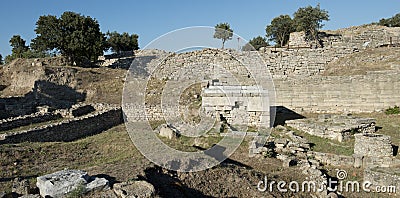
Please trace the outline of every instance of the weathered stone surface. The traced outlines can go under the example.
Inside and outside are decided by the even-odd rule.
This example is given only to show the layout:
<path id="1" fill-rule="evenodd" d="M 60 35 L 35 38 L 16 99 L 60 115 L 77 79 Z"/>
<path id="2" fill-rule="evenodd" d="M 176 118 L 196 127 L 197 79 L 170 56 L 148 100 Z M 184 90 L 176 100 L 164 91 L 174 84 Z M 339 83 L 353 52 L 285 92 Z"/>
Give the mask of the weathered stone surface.
<path id="1" fill-rule="evenodd" d="M 317 136 L 334 140 L 343 141 L 349 138 L 352 134 L 357 133 L 375 133 L 375 119 L 369 118 L 360 118 L 344 115 L 321 115 L 318 119 L 312 118 L 292 120 L 285 121 L 287 125 L 294 128 L 316 136 Z"/>
<path id="2" fill-rule="evenodd" d="M 108 180 L 104 178 L 90 177 L 85 171 L 77 170 L 65 170 L 59 171 L 54 173 L 42 176 L 37 178 L 36 186 L 39 188 L 40 194 L 43 197 L 49 196 L 54 198 L 61 197 L 65 197 L 69 193 L 73 192 L 75 190 L 79 190 L 83 193 L 93 192 L 96 191 L 107 190 L 110 188 Z"/>
<path id="3" fill-rule="evenodd" d="M 378 134 L 355 134 L 354 154 L 362 156 L 381 157 L 388 157 L 393 156 L 393 150 L 391 142 L 391 137 L 386 135 Z"/>
<path id="4" fill-rule="evenodd" d="M 86 185 L 90 177 L 88 176 L 87 172 L 78 170 L 65 170 L 59 171 L 54 173 L 38 177 L 37 180 L 36 186 L 39 188 L 40 194 L 43 197 L 49 196 L 54 198 L 63 197 L 67 194 L 80 187 Z"/>
<path id="5" fill-rule="evenodd" d="M 159 134 L 161 137 L 165 137 L 169 139 L 172 139 L 176 137 L 176 135 L 175 131 L 171 129 L 171 128 L 166 125 L 162 125 L 160 129 Z"/>
<path id="6" fill-rule="evenodd" d="M 115 193 L 119 196 L 123 198 L 145 197 L 151 197 L 155 195 L 155 190 L 153 185 L 145 181 L 129 181 L 131 182 L 115 183 L 113 187 Z"/>
<path id="7" fill-rule="evenodd" d="M 374 167 L 372 168 L 366 168 L 364 171 L 364 181 L 368 181 L 372 183 L 373 186 L 379 186 L 386 187 L 390 186 L 395 187 L 396 190 L 400 189 L 400 169 L 398 166 L 397 168 L 393 167 L 389 168 L 379 167 Z"/>
<path id="8" fill-rule="evenodd" d="M 97 178 L 97 177 L 92 181 L 86 185 L 86 191 L 90 192 L 93 191 L 108 190 L 110 188 L 108 179 L 102 178 Z"/>
<path id="9" fill-rule="evenodd" d="M 13 182 L 12 188 L 12 192 L 17 194 L 20 195 L 25 195 L 30 193 L 30 185 L 28 180 L 19 178 L 15 178 Z"/>

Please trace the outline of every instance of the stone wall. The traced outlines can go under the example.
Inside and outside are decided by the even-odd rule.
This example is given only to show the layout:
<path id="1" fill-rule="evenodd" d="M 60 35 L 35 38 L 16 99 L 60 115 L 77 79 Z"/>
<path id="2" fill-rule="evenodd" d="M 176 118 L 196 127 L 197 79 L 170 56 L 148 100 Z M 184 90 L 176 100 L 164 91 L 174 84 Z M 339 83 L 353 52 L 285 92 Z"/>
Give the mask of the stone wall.
<path id="1" fill-rule="evenodd" d="M 378 157 L 388 157 L 393 156 L 393 150 L 391 142 L 391 137 L 386 135 L 378 134 L 355 134 L 354 154 L 361 156 Z"/>
<path id="2" fill-rule="evenodd" d="M 46 113 L 36 113 L 28 115 L 15 117 L 14 117 L 6 119 L 0 120 L 0 131 L 4 131 L 19 127 L 28 125 L 36 123 L 44 122 L 61 118 L 62 117 L 60 114 Z"/>
<path id="3" fill-rule="evenodd" d="M 284 123 L 288 126 L 305 132 L 315 136 L 336 140 L 340 142 L 345 141 L 351 138 L 354 133 L 375 133 L 375 119 L 369 118 L 359 118 L 347 115 L 337 115 L 323 114 L 316 118 L 308 118 L 302 119 L 288 120 Z"/>
<path id="4" fill-rule="evenodd" d="M 0 144 L 13 143 L 18 143 L 27 141 L 34 142 L 61 141 L 70 141 L 75 140 L 82 137 L 93 135 L 99 133 L 119 124 L 123 123 L 122 113 L 121 108 L 114 108 L 106 110 L 98 111 L 97 112 L 80 117 L 66 120 L 58 123 L 45 125 L 40 127 L 27 130 L 4 134 L 0 134 Z"/>
<path id="5" fill-rule="evenodd" d="M 351 112 L 370 112 L 382 110 L 392 106 L 400 104 L 400 82 L 400 71 L 383 71 L 379 72 L 370 72 L 366 75 L 344 76 L 314 76 L 306 78 L 296 78 L 274 79 L 274 83 L 276 91 L 276 106 L 284 106 L 288 108 L 299 112 L 303 111 L 324 113 Z"/>

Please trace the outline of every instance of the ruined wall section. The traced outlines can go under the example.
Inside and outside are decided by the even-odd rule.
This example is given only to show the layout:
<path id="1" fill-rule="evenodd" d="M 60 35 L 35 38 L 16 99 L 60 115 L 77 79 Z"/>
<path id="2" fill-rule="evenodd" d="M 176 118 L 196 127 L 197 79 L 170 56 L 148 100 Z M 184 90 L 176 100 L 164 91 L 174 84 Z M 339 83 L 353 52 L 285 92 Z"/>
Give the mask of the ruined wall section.
<path id="1" fill-rule="evenodd" d="M 80 117 L 64 120 L 60 122 L 51 124 L 43 125 L 36 128 L 14 132 L 0 134 L 0 144 L 17 143 L 28 141 L 29 142 L 37 142 L 60 141 L 72 141 L 84 137 L 92 135 L 97 134 L 119 124 L 123 123 L 122 111 L 120 107 L 113 107 L 115 108 L 106 109 L 94 112 Z"/>

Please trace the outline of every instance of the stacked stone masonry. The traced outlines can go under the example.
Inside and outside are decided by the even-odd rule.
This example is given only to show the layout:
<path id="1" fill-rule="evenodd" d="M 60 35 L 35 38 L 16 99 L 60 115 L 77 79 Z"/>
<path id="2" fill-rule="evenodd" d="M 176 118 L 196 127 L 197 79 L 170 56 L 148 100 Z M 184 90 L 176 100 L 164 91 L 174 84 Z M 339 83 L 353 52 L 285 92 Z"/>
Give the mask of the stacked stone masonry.
<path id="1" fill-rule="evenodd" d="M 0 144 L 15 143 L 26 142 L 24 141 L 33 142 L 62 141 L 70 141 L 78 139 L 82 137 L 93 135 L 99 133 L 119 124 L 123 123 L 122 111 L 120 107 L 104 107 L 103 105 L 103 109 L 78 117 L 66 119 L 56 123 L 46 124 L 36 127 L 25 130 L 13 132 L 7 132 L 0 135 Z"/>

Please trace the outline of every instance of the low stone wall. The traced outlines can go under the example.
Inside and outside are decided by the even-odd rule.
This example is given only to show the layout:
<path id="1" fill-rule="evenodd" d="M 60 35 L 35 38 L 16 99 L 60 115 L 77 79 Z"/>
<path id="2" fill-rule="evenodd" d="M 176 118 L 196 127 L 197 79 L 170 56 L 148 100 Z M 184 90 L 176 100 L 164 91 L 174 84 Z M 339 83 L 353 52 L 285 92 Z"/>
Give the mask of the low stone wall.
<path id="1" fill-rule="evenodd" d="M 6 119 L 0 120 L 0 131 L 4 131 L 19 127 L 28 125 L 36 123 L 44 122 L 61 118 L 62 117 L 60 114 L 46 113 L 36 113 L 24 116 L 14 117 Z"/>
<path id="2" fill-rule="evenodd" d="M 312 153 L 317 161 L 318 160 L 321 163 L 326 165 L 341 166 L 354 166 L 355 159 L 351 156 L 339 155 L 329 153 L 313 152 Z"/>
<path id="3" fill-rule="evenodd" d="M 82 137 L 93 135 L 99 133 L 119 124 L 123 123 L 123 120 L 121 108 L 112 108 L 112 109 L 100 111 L 80 117 L 67 120 L 55 124 L 51 124 L 28 130 L 11 133 L 4 134 L 0 134 L 0 144 L 13 143 L 18 143 L 27 141 L 32 142 L 39 142 L 62 141 L 72 141 Z"/>
<path id="4" fill-rule="evenodd" d="M 341 142 L 348 139 L 355 133 L 375 133 L 375 119 L 369 118 L 360 118 L 344 115 L 334 115 L 324 114 L 320 115 L 318 119 L 314 118 L 291 120 L 286 121 L 287 126 L 297 129 L 318 137 L 326 138 L 334 140 Z"/>

